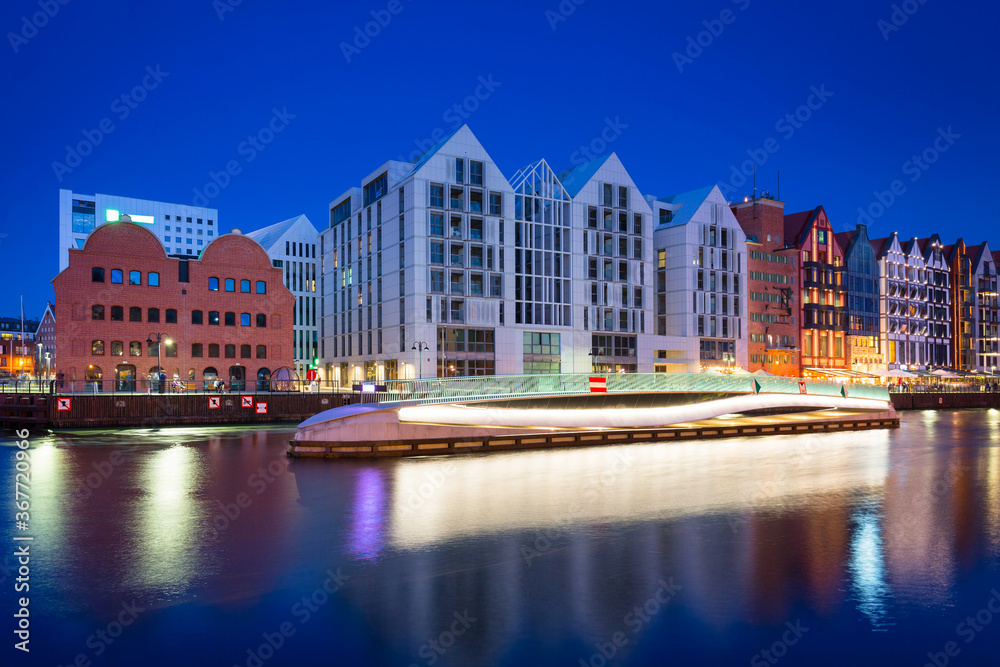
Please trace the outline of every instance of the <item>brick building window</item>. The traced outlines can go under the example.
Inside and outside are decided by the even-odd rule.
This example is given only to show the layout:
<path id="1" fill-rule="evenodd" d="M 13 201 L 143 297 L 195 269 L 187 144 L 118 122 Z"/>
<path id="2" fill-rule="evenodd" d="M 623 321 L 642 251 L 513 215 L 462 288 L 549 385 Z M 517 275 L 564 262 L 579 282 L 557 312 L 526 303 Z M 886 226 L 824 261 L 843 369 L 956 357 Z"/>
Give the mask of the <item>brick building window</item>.
<path id="1" fill-rule="evenodd" d="M 177 346 L 176 342 L 172 341 L 165 344 L 164 356 L 169 357 L 177 357 Z"/>
<path id="2" fill-rule="evenodd" d="M 199 358 L 203 356 L 203 344 L 199 343 L 193 343 L 192 346 L 191 356 Z"/>
<path id="3" fill-rule="evenodd" d="M 225 347 L 225 358 L 235 358 L 236 355 L 235 344 L 226 344 Z"/>
<path id="4" fill-rule="evenodd" d="M 105 283 L 105 273 L 104 268 L 100 267 L 92 267 L 92 282 L 101 283 Z"/>
<path id="5" fill-rule="evenodd" d="M 240 345 L 240 358 L 247 359 L 251 358 L 251 345 L 247 344 Z"/>
<path id="6" fill-rule="evenodd" d="M 159 273 L 155 272 L 148 273 L 147 284 L 150 286 L 159 286 Z"/>
<path id="7" fill-rule="evenodd" d="M 142 311 L 141 307 L 130 307 L 129 312 L 130 310 L 129 322 L 142 322 Z"/>
<path id="8" fill-rule="evenodd" d="M 208 320 L 208 325 L 219 325 L 219 311 L 209 311 Z"/>
<path id="9" fill-rule="evenodd" d="M 177 323 L 177 309 L 166 309 L 165 316 L 165 323 Z"/>
<path id="10" fill-rule="evenodd" d="M 142 350 L 141 343 L 137 341 L 130 342 L 129 355 L 132 356 L 142 356 Z"/>
<path id="11" fill-rule="evenodd" d="M 203 324 L 203 311 L 199 310 L 193 310 L 191 313 L 191 324 L 199 324 L 197 325 Z"/>
<path id="12" fill-rule="evenodd" d="M 262 328 L 266 328 L 266 314 L 256 314 L 256 327 Z"/>
<path id="13" fill-rule="evenodd" d="M 105 318 L 104 305 L 92 305 L 92 320 L 104 320 Z"/>
<path id="14" fill-rule="evenodd" d="M 256 281 L 256 293 L 261 294 L 266 294 L 266 281 Z"/>
<path id="15" fill-rule="evenodd" d="M 219 291 L 219 279 L 216 277 L 209 277 L 209 291 Z"/>
<path id="16" fill-rule="evenodd" d="M 142 276 L 141 271 L 136 271 L 132 270 L 134 271 L 130 271 L 129 278 L 129 284 L 135 286 L 142 285 Z"/>
<path id="17" fill-rule="evenodd" d="M 147 322 L 153 323 L 154 322 L 158 323 L 160 320 L 160 312 L 158 308 L 149 308 L 147 312 Z"/>
<path id="18" fill-rule="evenodd" d="M 235 326 L 236 318 L 234 312 L 226 312 L 224 316 L 224 322 L 225 326 Z"/>
<path id="19" fill-rule="evenodd" d="M 209 358 L 218 358 L 220 355 L 219 344 L 209 344 L 208 353 Z"/>
<path id="20" fill-rule="evenodd" d="M 227 278 L 224 283 L 226 292 L 235 292 L 235 280 L 231 278 Z"/>
<path id="21" fill-rule="evenodd" d="M 240 293 L 250 293 L 250 280 L 240 280 Z"/>
<path id="22" fill-rule="evenodd" d="M 123 271 L 119 269 L 112 269 L 111 274 L 111 284 L 123 284 Z"/>
<path id="23" fill-rule="evenodd" d="M 251 317 L 249 313 L 242 313 L 240 316 L 240 325 L 243 326 L 247 326 L 247 327 L 251 325 Z"/>
<path id="24" fill-rule="evenodd" d="M 256 345 L 256 358 L 261 359 L 266 359 L 266 345 Z"/>
<path id="25" fill-rule="evenodd" d="M 104 344 L 104 340 L 93 340 L 92 343 L 92 352 L 91 352 L 93 356 L 103 356 L 105 353 Z"/>
<path id="26" fill-rule="evenodd" d="M 111 356 L 124 356 L 124 346 L 123 341 L 111 341 Z"/>

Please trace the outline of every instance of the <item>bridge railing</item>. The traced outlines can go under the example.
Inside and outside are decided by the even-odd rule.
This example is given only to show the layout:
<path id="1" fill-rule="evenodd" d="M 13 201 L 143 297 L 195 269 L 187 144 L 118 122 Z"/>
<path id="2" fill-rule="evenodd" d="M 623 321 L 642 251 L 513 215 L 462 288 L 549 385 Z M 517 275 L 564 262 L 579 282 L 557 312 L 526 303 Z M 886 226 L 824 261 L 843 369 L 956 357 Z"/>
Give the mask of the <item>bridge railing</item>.
<path id="1" fill-rule="evenodd" d="M 466 399 L 488 400 L 492 399 L 558 395 L 588 394 L 592 391 L 591 378 L 601 378 L 607 393 L 723 392 L 728 393 L 757 393 L 800 394 L 803 382 L 808 395 L 841 396 L 846 389 L 848 397 L 889 401 L 889 394 L 885 387 L 855 383 L 847 384 L 782 377 L 740 374 L 636 373 L 568 374 L 458 377 L 454 378 L 429 378 L 387 381 L 384 390 L 375 394 L 376 400 L 404 405 L 451 402 Z"/>

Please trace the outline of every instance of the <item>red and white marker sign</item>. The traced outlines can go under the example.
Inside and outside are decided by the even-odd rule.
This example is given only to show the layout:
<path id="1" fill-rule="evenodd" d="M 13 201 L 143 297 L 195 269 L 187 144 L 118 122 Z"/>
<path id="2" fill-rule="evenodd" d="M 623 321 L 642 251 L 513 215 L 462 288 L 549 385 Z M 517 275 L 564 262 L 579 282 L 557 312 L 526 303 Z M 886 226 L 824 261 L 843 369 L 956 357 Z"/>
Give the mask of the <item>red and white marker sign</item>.
<path id="1" fill-rule="evenodd" d="M 799 387 L 799 390 L 800 394 L 806 394 L 807 392 L 806 384 L 803 380 L 798 383 Z"/>
<path id="2" fill-rule="evenodd" d="M 57 411 L 71 411 L 71 398 L 57 398 Z"/>
<path id="3" fill-rule="evenodd" d="M 268 410 L 267 409 L 267 402 L 257 402 L 256 407 L 256 414 L 267 414 Z"/>
<path id="4" fill-rule="evenodd" d="M 211 409 L 219 409 L 221 404 L 221 397 L 208 397 L 208 407 Z"/>
<path id="5" fill-rule="evenodd" d="M 249 408 L 253 407 L 253 396 L 241 396 L 241 407 L 245 408 Z"/>
<path id="6" fill-rule="evenodd" d="M 607 393 L 607 389 L 606 378 L 602 377 L 590 377 L 589 380 L 591 393 Z"/>

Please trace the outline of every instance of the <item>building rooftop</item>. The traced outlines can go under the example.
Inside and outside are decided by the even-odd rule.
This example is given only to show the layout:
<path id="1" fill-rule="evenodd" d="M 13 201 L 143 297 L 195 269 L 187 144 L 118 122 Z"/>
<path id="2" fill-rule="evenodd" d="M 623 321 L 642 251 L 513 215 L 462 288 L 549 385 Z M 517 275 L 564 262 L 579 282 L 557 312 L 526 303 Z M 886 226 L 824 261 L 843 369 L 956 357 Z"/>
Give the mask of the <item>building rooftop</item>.
<path id="1" fill-rule="evenodd" d="M 276 243 L 293 227 L 301 221 L 310 226 L 317 234 L 319 233 L 305 214 L 297 216 L 271 225 L 255 231 L 246 233 L 245 236 L 258 242 L 265 250 L 269 250 Z"/>
<path id="2" fill-rule="evenodd" d="M 680 207 L 675 209 L 670 222 L 663 225 L 663 227 L 673 227 L 686 224 L 691 220 L 703 203 L 717 186 L 713 185 L 682 193 L 661 197 L 657 200 Z"/>
<path id="3" fill-rule="evenodd" d="M 610 153 L 599 157 L 570 169 L 565 170 L 557 175 L 557 179 L 561 182 L 564 188 L 571 197 L 576 197 L 582 189 L 591 179 L 595 174 L 614 153 Z"/>

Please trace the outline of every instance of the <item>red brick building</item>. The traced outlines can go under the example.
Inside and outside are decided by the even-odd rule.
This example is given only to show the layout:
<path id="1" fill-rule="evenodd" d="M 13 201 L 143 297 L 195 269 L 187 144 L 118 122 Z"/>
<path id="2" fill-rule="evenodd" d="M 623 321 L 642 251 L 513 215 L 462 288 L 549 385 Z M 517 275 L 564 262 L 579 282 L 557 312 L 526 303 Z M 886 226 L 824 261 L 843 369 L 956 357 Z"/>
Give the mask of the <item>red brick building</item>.
<path id="1" fill-rule="evenodd" d="M 821 205 L 814 209 L 784 216 L 784 232 L 786 244 L 799 251 L 799 274 L 797 282 L 799 301 L 798 309 L 801 340 L 801 362 L 804 376 L 823 376 L 822 369 L 851 369 L 846 341 L 848 329 L 844 256 L 825 211 Z"/>
<path id="2" fill-rule="evenodd" d="M 784 203 L 767 198 L 759 197 L 734 204 L 730 207 L 747 236 L 748 348 L 748 371 L 763 369 L 772 374 L 798 377 L 801 373 L 799 350 L 800 341 L 797 315 L 795 279 L 798 275 L 797 249 L 787 247 L 784 231 Z"/>
<path id="3" fill-rule="evenodd" d="M 231 388 L 251 388 L 259 381 L 263 387 L 275 369 L 292 366 L 291 334 L 294 297 L 284 285 L 282 270 L 273 268 L 261 245 L 235 231 L 211 242 L 197 259 L 168 258 L 160 241 L 145 227 L 127 221 L 102 225 L 91 233 L 82 249 L 69 249 L 69 266 L 54 279 L 56 319 L 57 379 L 78 381 L 73 388 L 80 389 L 86 379 L 88 388 L 148 390 L 148 379 L 158 372 L 158 350 L 168 382 L 176 380 L 187 390 L 211 387 L 217 377 Z M 158 337 L 165 342 L 159 351 Z"/>

